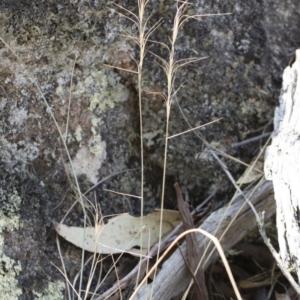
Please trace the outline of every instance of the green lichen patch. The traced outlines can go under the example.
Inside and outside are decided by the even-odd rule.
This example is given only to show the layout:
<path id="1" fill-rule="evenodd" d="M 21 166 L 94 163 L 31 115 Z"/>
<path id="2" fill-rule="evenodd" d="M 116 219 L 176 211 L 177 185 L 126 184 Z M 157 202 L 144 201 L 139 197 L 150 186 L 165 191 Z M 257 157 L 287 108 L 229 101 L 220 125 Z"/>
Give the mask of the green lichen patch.
<path id="1" fill-rule="evenodd" d="M 18 281 L 16 277 L 20 272 L 21 270 L 21 266 L 20 262 L 15 261 L 5 255 L 0 255 L 0 262 L 1 266 L 0 271 L 0 283 L 1 299 L 6 300 L 18 300 L 20 295 L 22 295 L 22 291 L 20 287 L 18 285 Z"/>
<path id="2" fill-rule="evenodd" d="M 3 186 L 4 182 L 2 181 L 0 185 L 0 200 L 1 204 L 0 217 L 0 283 L 1 299 L 6 300 L 17 300 L 18 296 L 22 294 L 22 291 L 18 285 L 17 277 L 22 269 L 21 262 L 13 259 L 9 257 L 3 253 L 4 239 L 3 235 L 4 231 L 7 232 L 11 232 L 21 226 L 21 222 L 18 213 L 21 200 L 17 193 L 15 189 L 6 184 L 6 188 Z"/>

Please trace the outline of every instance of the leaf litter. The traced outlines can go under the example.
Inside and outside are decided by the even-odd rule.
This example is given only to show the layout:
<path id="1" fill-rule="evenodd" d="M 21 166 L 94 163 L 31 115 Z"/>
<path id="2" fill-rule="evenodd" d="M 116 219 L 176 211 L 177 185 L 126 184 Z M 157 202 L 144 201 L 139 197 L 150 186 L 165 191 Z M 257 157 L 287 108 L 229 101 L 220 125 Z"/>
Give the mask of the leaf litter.
<path id="1" fill-rule="evenodd" d="M 94 227 L 80 227 L 68 226 L 61 223 L 53 222 L 55 229 L 59 235 L 71 243 L 89 252 L 104 254 L 114 254 L 126 252 L 133 254 L 146 253 L 152 245 L 159 241 L 160 215 L 161 214 L 160 209 L 156 209 L 151 213 L 142 217 L 134 217 L 127 213 L 125 213 L 109 219 L 107 225 L 102 222 Z M 181 221 L 179 212 L 171 210 L 163 210 L 162 236 L 164 236 L 171 232 L 173 228 L 177 226 Z M 134 247 L 138 247 L 142 249 L 134 249 Z"/>

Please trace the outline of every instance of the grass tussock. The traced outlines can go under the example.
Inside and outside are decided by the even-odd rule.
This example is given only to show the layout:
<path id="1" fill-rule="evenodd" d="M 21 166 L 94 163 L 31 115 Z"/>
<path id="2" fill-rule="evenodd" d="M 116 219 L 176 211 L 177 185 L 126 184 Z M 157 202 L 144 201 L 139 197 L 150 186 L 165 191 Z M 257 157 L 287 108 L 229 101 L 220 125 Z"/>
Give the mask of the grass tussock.
<path id="1" fill-rule="evenodd" d="M 155 282 L 159 265 L 171 252 L 177 244 L 184 236 L 193 232 L 197 232 L 207 237 L 214 244 L 218 251 L 225 267 L 237 299 L 241 299 L 238 289 L 233 277 L 225 255 L 220 244 L 223 235 L 219 239 L 201 229 L 192 229 L 179 235 L 179 228 L 175 228 L 173 234 L 164 239 L 161 234 L 162 230 L 163 210 L 165 198 L 165 192 L 168 150 L 168 140 L 192 131 L 201 139 L 231 180 L 238 193 L 243 193 L 240 188 L 235 182 L 224 164 L 216 153 L 196 130 L 201 126 L 193 127 L 181 111 L 189 129 L 173 135 L 169 135 L 169 124 L 172 117 L 171 112 L 172 105 L 176 104 L 180 89 L 185 82 L 175 85 L 181 78 L 177 78 L 178 70 L 189 64 L 206 59 L 206 57 L 189 57 L 176 60 L 176 45 L 179 33 L 185 24 L 190 20 L 201 20 L 205 17 L 218 16 L 218 14 L 188 15 L 188 9 L 192 4 L 187 1 L 175 1 L 174 6 L 174 16 L 172 22 L 171 35 L 168 39 L 168 43 L 153 41 L 151 37 L 161 24 L 161 19 L 150 26 L 151 16 L 147 12 L 147 6 L 150 0 L 137 0 L 137 14 L 118 4 L 111 9 L 131 22 L 133 26 L 137 29 L 136 33 L 130 32 L 124 32 L 121 36 L 134 42 L 138 48 L 139 57 L 134 59 L 136 67 L 133 71 L 111 65 L 107 65 L 102 67 L 116 68 L 128 72 L 137 77 L 137 83 L 138 99 L 136 104 L 139 110 L 140 161 L 140 195 L 136 195 L 140 202 L 141 211 L 140 226 L 143 227 L 145 173 L 143 127 L 143 93 L 153 93 L 143 88 L 144 62 L 147 55 L 151 56 L 161 68 L 165 74 L 164 80 L 166 85 L 165 92 L 154 92 L 164 99 L 165 109 L 164 141 L 162 186 L 160 198 L 161 210 L 161 221 L 159 226 L 160 238 L 157 244 L 150 248 L 146 256 L 141 253 L 134 267 L 127 274 L 120 276 L 120 263 L 126 262 L 124 255 L 102 255 L 95 252 L 87 258 L 87 254 L 82 250 L 81 263 L 77 275 L 73 278 L 69 278 L 67 268 L 64 263 L 64 259 L 61 249 L 59 240 L 57 237 L 57 248 L 61 258 L 62 266 L 59 270 L 63 275 L 66 281 L 66 299 L 71 300 L 80 299 L 84 300 L 89 299 L 93 300 L 108 299 L 134 299 L 143 285 L 150 279 Z M 51 114 L 52 119 L 56 126 L 71 166 L 74 180 L 69 179 L 75 190 L 74 206 L 79 203 L 84 216 L 83 221 L 84 227 L 100 224 L 103 219 L 100 206 L 93 204 L 86 198 L 86 194 L 91 191 L 94 187 L 85 192 L 81 191 L 72 163 L 66 140 L 68 130 L 72 97 L 72 79 L 70 85 L 70 91 L 68 105 L 68 112 L 65 133 L 62 132 L 37 82 L 33 80 Z M 148 45 L 155 43 L 167 51 L 166 59 L 148 50 Z M 181 298 L 186 300 L 194 280 L 191 280 L 190 284 Z M 108 257 L 112 263 L 108 269 L 104 265 Z M 156 256 L 156 260 L 150 267 L 150 257 Z M 1 39 L 5 44 L 19 60 L 23 64 L 15 52 Z M 199 269 L 205 262 L 200 259 L 198 267 Z M 150 291 L 147 299 L 152 299 L 152 291 Z M 71 79 L 73 76 L 76 60 L 75 58 Z M 251 205 L 246 197 L 245 205 Z M 89 220 L 89 216 L 93 216 L 93 220 Z M 234 222 L 234 217 L 228 226 Z M 69 213 L 74 207 L 70 207 Z M 129 289 L 134 286 L 134 290 Z"/>

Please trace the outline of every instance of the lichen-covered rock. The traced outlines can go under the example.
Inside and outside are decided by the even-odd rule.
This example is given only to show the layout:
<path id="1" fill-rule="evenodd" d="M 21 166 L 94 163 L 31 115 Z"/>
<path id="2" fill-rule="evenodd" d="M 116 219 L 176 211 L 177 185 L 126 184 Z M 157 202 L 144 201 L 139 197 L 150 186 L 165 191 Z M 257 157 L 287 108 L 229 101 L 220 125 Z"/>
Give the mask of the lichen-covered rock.
<path id="1" fill-rule="evenodd" d="M 8 219 L 17 216 L 21 225 L 17 231 L 4 233 L 8 242 L 3 255 L 15 261 L 22 269 L 16 276 L 23 294 L 19 299 L 33 299 L 34 295 L 42 295 L 51 280 L 46 276 L 37 282 L 43 268 L 53 281 L 58 279 L 48 262 L 59 263 L 54 243 L 54 231 L 49 227 L 51 218 L 62 219 L 74 199 L 67 193 L 72 187 L 72 166 L 63 146 L 62 137 L 66 142 L 75 173 L 79 180 L 83 192 L 102 179 L 116 173 L 96 188 L 96 193 L 88 196 L 99 202 L 104 215 L 127 210 L 137 214 L 140 204 L 136 199 L 132 201 L 127 197 L 103 192 L 103 186 L 124 193 L 139 194 L 139 170 L 120 171 L 139 167 L 140 159 L 137 79 L 134 74 L 111 68 L 107 65 L 134 70 L 138 52 L 133 42 L 119 34 L 135 29 L 129 21 L 110 9 L 114 5 L 109 1 L 56 1 L 28 1 L 6 0 L 0 2 L 0 37 L 8 43 L 11 51 L 1 42 L 0 51 L 0 149 L 1 167 L 10 182 L 16 177 L 15 188 L 7 193 L 5 180 L 1 182 L 0 193 L 6 194 L 0 210 Z M 189 129 L 186 119 L 194 127 L 221 118 L 222 120 L 201 129 L 201 133 L 212 146 L 238 158 L 249 159 L 259 147 L 256 143 L 243 149 L 233 150 L 231 143 L 258 134 L 254 131 L 267 125 L 272 117 L 279 93 L 282 72 L 295 48 L 299 47 L 299 0 L 243 1 L 215 1 L 201 0 L 190 6 L 187 12 L 191 14 L 232 13 L 231 15 L 204 17 L 199 21 L 191 20 L 184 25 L 179 35 L 176 51 L 177 59 L 208 56 L 208 58 L 180 69 L 177 73 L 175 88 L 184 83 L 177 96 L 178 104 L 173 102 L 170 119 L 170 135 Z M 173 184 L 175 180 L 186 186 L 192 201 L 196 203 L 216 186 L 227 180 L 222 171 L 203 146 L 203 142 L 191 132 L 170 140 L 168 158 L 166 203 L 171 208 L 175 208 L 175 201 L 172 197 Z M 165 103 L 158 95 L 143 93 L 143 104 L 145 163 L 145 209 L 149 211 L 158 204 L 161 185 L 165 124 Z M 148 9 L 152 14 L 151 25 L 162 17 L 163 22 L 150 39 L 168 43 L 176 3 L 169 1 L 150 2 Z M 146 53 L 143 86 L 146 91 L 163 92 L 166 88 L 165 76 L 151 54 Z M 76 250 L 70 250 L 66 263 L 71 274 L 75 274 L 77 261 Z M 148 42 L 149 50 L 164 57 L 168 54 L 160 44 Z M 81 212 L 79 208 L 68 216 L 68 222 L 80 222 Z M 137 12 L 135 1 L 123 1 L 122 5 L 130 11 Z M 239 165 L 224 158 L 233 174 L 239 172 Z M 53 113 L 62 134 L 61 138 L 50 113 Z M 10 51 L 15 52 L 23 63 Z"/>

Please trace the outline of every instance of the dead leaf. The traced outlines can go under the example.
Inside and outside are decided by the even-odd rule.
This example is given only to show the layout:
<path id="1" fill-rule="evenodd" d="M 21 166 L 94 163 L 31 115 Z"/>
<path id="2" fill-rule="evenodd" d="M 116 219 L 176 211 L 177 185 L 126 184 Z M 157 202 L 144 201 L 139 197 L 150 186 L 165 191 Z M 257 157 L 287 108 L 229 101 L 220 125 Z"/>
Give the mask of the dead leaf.
<path id="1" fill-rule="evenodd" d="M 71 227 L 57 222 L 53 222 L 55 228 L 58 234 L 73 244 L 87 251 L 108 254 L 122 253 L 126 251 L 131 253 L 140 253 L 140 250 L 132 249 L 134 247 L 141 247 L 142 249 L 147 251 L 149 247 L 156 243 L 159 238 L 160 210 L 156 210 L 149 214 L 143 217 L 143 225 L 141 228 L 141 218 L 132 216 L 127 213 L 119 215 L 108 220 L 108 224 L 99 224 L 95 227 L 86 227 L 85 229 L 80 227 Z M 163 213 L 162 232 L 162 236 L 164 236 L 170 232 L 180 221 L 180 216 L 178 211 L 164 210 Z M 141 231 L 143 236 L 142 242 L 140 238 Z"/>
<path id="2" fill-rule="evenodd" d="M 250 183 L 256 180 L 257 180 L 263 176 L 263 169 L 264 165 L 263 160 L 264 155 L 261 155 L 261 156 L 257 162 L 256 163 L 254 167 L 252 165 L 255 161 L 256 158 L 254 158 L 245 171 L 241 177 L 237 180 L 237 184 L 245 184 Z"/>

